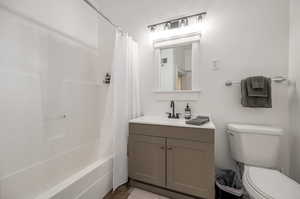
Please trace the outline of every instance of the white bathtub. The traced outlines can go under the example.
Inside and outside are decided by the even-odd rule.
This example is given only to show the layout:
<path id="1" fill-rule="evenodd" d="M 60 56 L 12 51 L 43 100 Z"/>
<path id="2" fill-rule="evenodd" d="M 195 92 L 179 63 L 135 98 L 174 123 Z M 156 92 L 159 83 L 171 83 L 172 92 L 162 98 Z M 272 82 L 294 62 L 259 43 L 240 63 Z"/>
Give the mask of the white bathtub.
<path id="1" fill-rule="evenodd" d="M 99 160 L 80 171 L 70 177 L 36 198 L 37 199 L 99 199 L 104 197 L 112 188 L 112 156 L 104 159 Z"/>

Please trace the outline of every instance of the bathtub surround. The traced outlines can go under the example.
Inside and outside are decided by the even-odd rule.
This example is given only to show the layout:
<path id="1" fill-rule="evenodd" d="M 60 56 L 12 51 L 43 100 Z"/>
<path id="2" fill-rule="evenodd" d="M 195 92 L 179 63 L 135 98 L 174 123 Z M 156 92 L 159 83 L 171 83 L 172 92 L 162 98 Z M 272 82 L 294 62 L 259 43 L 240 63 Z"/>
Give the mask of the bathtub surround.
<path id="1" fill-rule="evenodd" d="M 114 156 L 113 165 L 113 188 L 114 190 L 128 181 L 127 151 L 128 125 L 129 120 L 137 117 L 141 115 L 138 72 L 138 45 L 127 33 L 123 33 L 117 30 L 116 31 L 116 35 L 113 61 L 112 68 L 112 88 L 113 92 L 112 103 L 112 121 L 112 130 L 114 151 L 113 149 Z"/>
<path id="2" fill-rule="evenodd" d="M 97 199 L 104 196 L 111 188 L 127 182 L 127 150 L 128 120 L 140 115 L 140 109 L 137 43 L 126 33 L 102 15 L 99 15 L 97 1 L 90 0 L 92 7 L 82 0 L 42 1 L 31 0 L 19 2 L 14 0 L 3 0 L 0 4 L 0 23 L 2 28 L 0 32 L 0 62 L 1 102 L 0 109 L 3 114 L 0 118 L 1 124 L 0 145 L 0 199 L 32 199 L 37 197 L 43 199 L 64 197 L 69 198 L 82 198 Z M 102 83 L 106 73 L 112 73 L 112 85 Z"/>
<path id="3" fill-rule="evenodd" d="M 44 197 L 50 190 L 53 197 L 43 198 L 58 198 L 62 196 L 69 198 L 86 198 L 97 199 L 108 192 L 112 187 L 112 152 L 112 137 L 108 127 L 104 125 L 104 116 L 109 114 L 106 105 L 109 101 L 109 87 L 101 83 L 106 72 L 110 72 L 114 43 L 114 29 L 102 19 L 97 17 L 92 10 L 80 1 L 48 1 L 46 0 L 10 1 L 3 0 L 0 4 L 0 85 L 1 89 L 0 104 L 1 120 L 0 135 L 0 199 L 32 199 L 39 196 Z"/>

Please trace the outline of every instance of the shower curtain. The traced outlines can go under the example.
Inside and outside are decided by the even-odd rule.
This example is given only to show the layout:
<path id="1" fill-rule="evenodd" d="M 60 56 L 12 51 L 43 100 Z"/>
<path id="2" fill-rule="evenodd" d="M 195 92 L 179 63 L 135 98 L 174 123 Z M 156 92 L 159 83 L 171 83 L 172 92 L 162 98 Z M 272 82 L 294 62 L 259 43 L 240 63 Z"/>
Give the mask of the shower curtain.
<path id="1" fill-rule="evenodd" d="M 128 123 L 130 119 L 137 117 L 141 115 L 138 72 L 138 45 L 127 33 L 123 33 L 118 30 L 117 29 L 116 34 L 112 72 L 112 80 L 113 98 L 112 96 L 113 104 L 112 122 L 113 144 L 114 151 L 113 170 L 113 188 L 114 190 L 123 184 L 127 182 L 128 178 L 127 153 L 128 127 Z"/>

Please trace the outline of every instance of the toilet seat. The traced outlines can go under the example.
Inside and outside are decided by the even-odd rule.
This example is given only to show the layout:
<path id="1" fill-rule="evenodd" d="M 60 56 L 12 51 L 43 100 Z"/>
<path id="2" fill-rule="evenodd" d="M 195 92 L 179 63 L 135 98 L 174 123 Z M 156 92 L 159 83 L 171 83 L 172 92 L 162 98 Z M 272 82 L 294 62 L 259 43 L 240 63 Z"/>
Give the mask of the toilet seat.
<path id="1" fill-rule="evenodd" d="M 296 199 L 300 198 L 300 184 L 289 178 L 276 170 L 261 168 L 257 167 L 245 166 L 243 178 L 243 183 L 245 188 L 252 198 L 257 199 Z"/>

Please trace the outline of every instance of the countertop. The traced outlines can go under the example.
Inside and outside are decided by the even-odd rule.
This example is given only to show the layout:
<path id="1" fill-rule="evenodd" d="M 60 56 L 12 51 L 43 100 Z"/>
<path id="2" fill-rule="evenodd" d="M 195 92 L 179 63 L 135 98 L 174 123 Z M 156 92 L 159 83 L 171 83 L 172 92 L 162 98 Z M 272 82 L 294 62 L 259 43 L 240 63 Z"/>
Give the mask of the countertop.
<path id="1" fill-rule="evenodd" d="M 129 124 L 130 123 L 142 124 L 159 125 L 172 126 L 181 127 L 192 128 L 207 129 L 211 129 L 215 130 L 215 126 L 211 120 L 211 117 L 209 122 L 199 126 L 195 125 L 186 124 L 185 122 L 186 120 L 182 118 L 178 119 L 170 119 L 166 117 L 158 116 L 144 116 L 134 119 L 130 120 Z"/>

